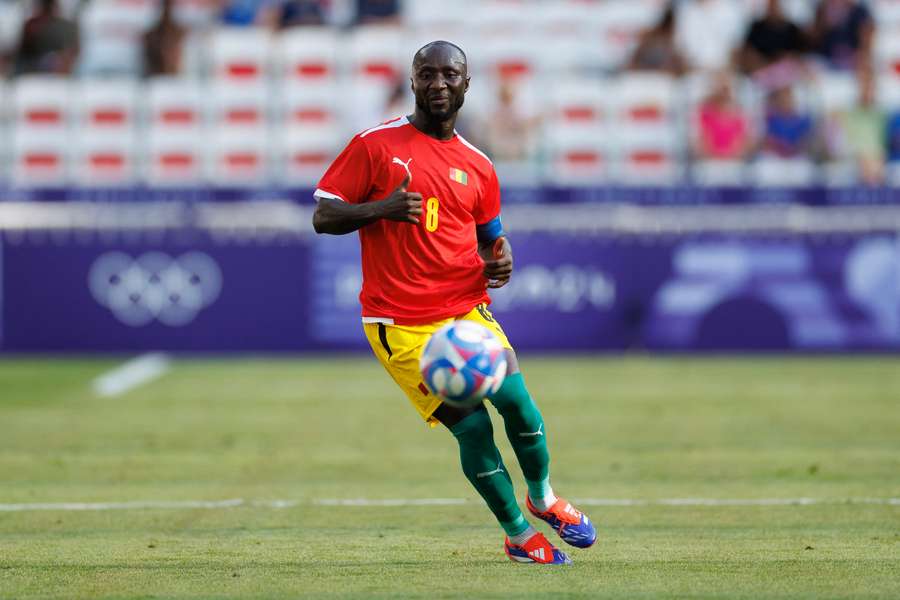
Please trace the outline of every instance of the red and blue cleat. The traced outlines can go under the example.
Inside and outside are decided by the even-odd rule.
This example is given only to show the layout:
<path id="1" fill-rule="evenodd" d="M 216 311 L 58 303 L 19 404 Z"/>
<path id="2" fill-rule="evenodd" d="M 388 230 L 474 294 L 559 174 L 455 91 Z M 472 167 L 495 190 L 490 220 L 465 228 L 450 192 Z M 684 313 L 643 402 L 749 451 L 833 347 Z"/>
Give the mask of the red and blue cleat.
<path id="1" fill-rule="evenodd" d="M 571 561 L 567 555 L 552 545 L 542 533 L 536 533 L 521 546 L 513 544 L 508 537 L 505 539 L 504 548 L 507 555 L 512 561 L 523 563 L 554 564 L 571 564 Z"/>
<path id="2" fill-rule="evenodd" d="M 567 501 L 560 498 L 546 511 L 540 512 L 526 495 L 526 506 L 532 514 L 548 523 L 559 535 L 563 541 L 575 547 L 586 548 L 594 544 L 596 540 L 596 530 L 588 517 L 576 509 Z"/>

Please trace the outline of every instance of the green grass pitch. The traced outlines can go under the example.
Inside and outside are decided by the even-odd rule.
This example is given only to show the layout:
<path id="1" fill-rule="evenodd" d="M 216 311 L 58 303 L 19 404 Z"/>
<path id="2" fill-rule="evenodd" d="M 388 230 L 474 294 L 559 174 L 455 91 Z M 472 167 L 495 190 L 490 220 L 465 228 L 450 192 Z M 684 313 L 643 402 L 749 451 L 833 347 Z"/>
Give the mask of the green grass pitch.
<path id="1" fill-rule="evenodd" d="M 522 369 L 547 421 L 554 488 L 567 498 L 650 500 L 643 506 L 583 506 L 599 527 L 599 542 L 589 550 L 571 549 L 571 568 L 513 564 L 502 554 L 502 534 L 460 473 L 454 439 L 443 429 L 428 431 L 373 358 L 178 360 L 164 377 L 116 398 L 99 398 L 91 392 L 91 380 L 117 365 L 115 360 L 0 360 L 0 565 L 0 598 L 392 598 L 407 597 L 516 598 L 900 598 L 900 505 L 844 500 L 900 498 L 900 362 L 895 358 L 552 358 L 525 356 Z M 227 508 L 144 508 L 81 511 L 9 509 L 12 504 L 209 501 L 244 499 L 244 505 Z M 674 498 L 716 499 L 813 498 L 825 503 L 781 506 L 710 505 L 671 506 L 657 501 Z M 459 499 L 466 503 L 448 506 L 322 506 L 317 499 Z M 496 434 L 521 496 L 524 485 L 495 413 Z M 286 508 L 252 503 L 277 500 L 296 501 Z"/>

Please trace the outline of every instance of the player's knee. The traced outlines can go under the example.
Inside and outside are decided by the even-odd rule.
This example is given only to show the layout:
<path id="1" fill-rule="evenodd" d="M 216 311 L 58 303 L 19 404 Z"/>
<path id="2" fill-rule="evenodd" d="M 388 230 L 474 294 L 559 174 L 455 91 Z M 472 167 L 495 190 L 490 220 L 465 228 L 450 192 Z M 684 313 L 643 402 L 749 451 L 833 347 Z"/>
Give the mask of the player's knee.
<path id="1" fill-rule="evenodd" d="M 449 427 L 451 431 L 461 442 L 464 440 L 476 440 L 489 439 L 493 443 L 493 428 L 489 414 L 483 404 L 461 417 L 456 423 Z"/>

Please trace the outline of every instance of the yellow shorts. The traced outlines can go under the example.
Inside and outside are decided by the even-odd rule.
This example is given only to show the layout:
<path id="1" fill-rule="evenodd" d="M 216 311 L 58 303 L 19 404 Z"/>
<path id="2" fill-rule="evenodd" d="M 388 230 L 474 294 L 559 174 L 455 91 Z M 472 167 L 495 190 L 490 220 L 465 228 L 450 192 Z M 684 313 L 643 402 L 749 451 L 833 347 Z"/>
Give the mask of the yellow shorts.
<path id="1" fill-rule="evenodd" d="M 467 314 L 422 325 L 409 326 L 378 323 L 364 323 L 365 334 L 377 358 L 395 381 L 405 393 L 417 411 L 433 427 L 439 423 L 432 415 L 441 403 L 439 399 L 432 395 L 423 382 L 419 368 L 419 359 L 424 347 L 432 334 L 441 327 L 455 320 L 467 320 L 474 321 L 492 330 L 498 337 L 505 348 L 512 348 L 500 325 L 495 320 L 485 304 L 480 304 Z"/>

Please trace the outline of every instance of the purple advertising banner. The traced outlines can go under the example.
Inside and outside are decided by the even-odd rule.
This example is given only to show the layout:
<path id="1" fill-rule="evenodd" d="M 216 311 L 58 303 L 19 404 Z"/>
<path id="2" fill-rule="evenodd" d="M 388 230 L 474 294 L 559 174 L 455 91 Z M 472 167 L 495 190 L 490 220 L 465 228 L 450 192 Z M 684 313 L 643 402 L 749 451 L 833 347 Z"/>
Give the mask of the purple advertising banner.
<path id="1" fill-rule="evenodd" d="M 889 234 L 774 237 L 745 235 L 652 236 L 531 232 L 512 235 L 516 271 L 509 285 L 492 293 L 494 313 L 516 347 L 525 350 L 796 350 L 805 351 L 900 350 L 900 239 Z M 35 235 L 4 239 L 2 246 L 2 338 L 3 351 L 288 351 L 366 348 L 357 298 L 361 281 L 357 236 L 302 236 L 261 242 L 223 241 L 192 229 L 136 239 Z"/>
<path id="2" fill-rule="evenodd" d="M 148 241 L 91 241 L 28 236 L 13 243 L 7 237 L 3 245 L 3 349 L 17 351 L 125 351 L 158 349 L 192 351 L 262 351 L 299 350 L 308 346 L 307 317 L 307 245 L 302 243 L 254 244 L 217 243 L 203 233 L 189 232 Z"/>

